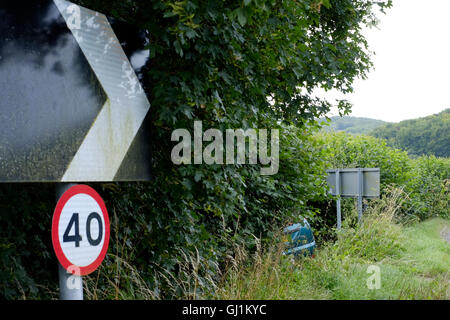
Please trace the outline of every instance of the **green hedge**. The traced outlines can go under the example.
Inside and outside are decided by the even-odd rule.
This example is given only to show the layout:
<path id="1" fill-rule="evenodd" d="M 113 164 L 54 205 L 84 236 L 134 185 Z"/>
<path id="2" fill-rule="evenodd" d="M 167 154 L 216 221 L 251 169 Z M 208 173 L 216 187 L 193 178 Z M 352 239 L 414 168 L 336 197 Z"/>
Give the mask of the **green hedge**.
<path id="1" fill-rule="evenodd" d="M 126 243 L 125 251 L 133 251 L 130 263 L 138 270 L 142 270 L 142 278 L 148 279 L 152 288 L 158 287 L 162 297 L 174 295 L 187 294 L 180 283 L 180 265 L 185 261 L 185 255 L 193 255 L 200 261 L 196 277 L 185 281 L 199 281 L 204 284 L 195 294 L 200 295 L 208 283 L 212 285 L 210 279 L 219 280 L 220 272 L 225 266 L 227 256 L 233 255 L 236 246 L 243 246 L 251 250 L 255 243 L 255 237 L 272 240 L 279 232 L 279 227 L 290 221 L 298 220 L 299 214 L 309 217 L 315 214 L 315 209 L 307 204 L 310 199 L 325 199 L 326 191 L 322 183 L 324 166 L 321 154 L 316 152 L 318 148 L 317 143 L 306 130 L 301 130 L 292 126 L 283 126 L 280 135 L 280 169 L 278 174 L 273 176 L 260 176 L 259 166 L 200 166 L 190 165 L 174 170 L 170 176 L 156 176 L 151 183 L 117 185 L 108 192 L 109 201 L 119 220 L 120 230 L 117 243 L 113 244 L 112 252 Z M 173 275 L 178 280 L 168 284 L 164 277 L 171 279 Z M 155 274 L 161 275 L 155 279 Z"/>
<path id="2" fill-rule="evenodd" d="M 385 140 L 363 135 L 353 135 L 339 132 L 337 133 L 321 133 L 316 136 L 325 150 L 326 160 L 328 168 L 365 167 L 380 167 L 381 183 L 381 197 L 392 187 L 398 187 L 403 189 L 405 193 L 401 213 L 406 216 L 423 220 L 433 216 L 449 217 L 449 200 L 450 158 L 439 158 L 432 156 L 424 156 L 417 158 L 410 158 L 407 152 L 388 146 Z M 348 212 L 354 207 L 353 200 L 346 200 L 344 205 Z M 332 219 L 322 225 L 333 225 L 336 221 Z"/>
<path id="3" fill-rule="evenodd" d="M 388 146 L 384 140 L 364 135 L 353 135 L 341 132 L 335 133 L 320 133 L 317 137 L 322 143 L 324 148 L 328 151 L 326 160 L 330 168 L 380 168 L 381 188 L 382 193 L 386 187 L 393 184 L 398 185 L 402 185 L 410 179 L 410 172 L 412 168 L 411 160 L 406 152 Z"/>
<path id="4" fill-rule="evenodd" d="M 450 215 L 450 158 L 438 158 L 434 156 L 423 156 L 412 160 L 411 179 L 406 184 L 405 191 L 410 195 L 404 206 L 406 214 L 417 216 L 421 220 L 434 216 L 439 216 L 448 219 Z"/>
<path id="5" fill-rule="evenodd" d="M 127 297 L 142 297 L 142 290 L 136 293 L 128 280 L 120 283 L 119 279 L 143 279 L 143 286 L 153 292 L 152 296 L 164 298 L 192 296 L 213 286 L 212 278 L 219 278 L 234 245 L 253 246 L 253 236 L 269 239 L 284 222 L 300 214 L 312 216 L 315 211 L 311 201 L 324 201 L 322 152 L 311 135 L 314 119 L 325 115 L 333 105 L 329 101 L 315 98 L 312 92 L 318 87 L 350 93 L 354 78 L 364 77 L 371 64 L 367 42 L 361 33 L 362 27 L 376 22 L 375 9 L 389 7 L 390 1 L 355 0 L 323 1 L 310 0 L 300 1 L 234 1 L 80 0 L 75 2 L 131 23 L 145 31 L 148 37 L 151 59 L 145 67 L 145 90 L 151 104 L 149 119 L 153 180 L 147 183 L 93 185 L 105 199 L 114 223 L 110 252 L 102 267 L 97 287 L 107 298 L 116 297 L 119 290 Z M 54 202 L 51 196 L 41 197 L 51 186 L 39 188 L 0 185 L 2 199 L 0 239 L 0 274 L 5 274 L 1 281 L 0 296 L 11 298 L 28 297 L 49 297 L 56 291 L 56 263 L 49 240 L 51 220 Z M 170 160 L 172 130 L 180 128 L 193 129 L 193 120 L 202 120 L 204 128 L 233 129 L 241 128 L 280 129 L 280 172 L 274 176 L 260 176 L 259 166 L 239 165 L 174 165 Z M 133 267 L 132 277 L 126 277 L 118 267 L 119 257 Z M 336 103 L 342 114 L 351 107 L 345 100 Z M 27 199 L 40 198 L 41 208 Z M 39 247 L 28 248 L 30 242 Z"/>
<path id="6" fill-rule="evenodd" d="M 227 256 L 232 255 L 236 246 L 244 246 L 250 250 L 255 244 L 255 237 L 273 240 L 280 227 L 288 221 L 296 221 L 299 215 L 310 217 L 316 213 L 313 207 L 308 205 L 309 200 L 322 200 L 327 196 L 323 183 L 324 161 L 317 142 L 306 129 L 300 129 L 293 126 L 280 126 L 280 170 L 276 176 L 260 176 L 260 165 L 228 165 L 206 166 L 187 165 L 173 170 L 170 175 L 156 175 L 152 181 L 147 183 L 124 183 L 94 184 L 93 186 L 104 198 L 110 214 L 112 224 L 110 249 L 101 271 L 102 275 L 117 272 L 117 258 L 123 259 L 134 268 L 153 292 L 157 292 L 159 298 L 182 297 L 191 294 L 181 285 L 181 280 L 203 283 L 196 294 L 210 290 L 207 285 L 219 280 L 221 271 L 225 266 Z M 50 230 L 52 212 L 54 208 L 54 185 L 0 185 L 0 197 L 8 200 L 0 204 L 0 222 L 3 227 L 0 231 L 0 243 L 1 295 L 6 298 L 17 298 L 56 297 L 50 293 L 57 291 L 57 262 L 51 246 Z M 97 291 L 107 293 L 103 298 L 114 298 L 114 289 L 106 276 L 102 276 L 96 285 Z M 198 259 L 198 271 L 195 278 L 188 278 L 192 265 L 182 273 L 180 267 L 186 261 L 186 257 Z M 120 283 L 121 290 L 127 290 L 128 281 Z"/>

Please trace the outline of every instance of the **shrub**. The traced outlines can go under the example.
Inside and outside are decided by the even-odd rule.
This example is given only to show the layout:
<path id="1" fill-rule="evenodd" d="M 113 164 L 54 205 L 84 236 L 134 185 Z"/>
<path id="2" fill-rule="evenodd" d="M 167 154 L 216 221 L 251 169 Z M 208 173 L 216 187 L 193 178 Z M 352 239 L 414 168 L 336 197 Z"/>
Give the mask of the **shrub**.
<path id="1" fill-rule="evenodd" d="M 364 135 L 353 135 L 342 132 L 332 133 L 321 133 L 316 136 L 322 147 L 322 151 L 326 158 L 327 168 L 366 167 L 380 167 L 380 189 L 382 197 L 393 187 L 400 188 L 405 191 L 404 195 L 405 199 L 398 214 L 423 220 L 433 216 L 449 217 L 449 197 L 450 159 L 446 158 L 437 158 L 433 156 L 424 156 L 414 159 L 410 158 L 406 152 L 388 146 L 384 140 Z M 313 220 L 320 233 L 325 233 L 328 227 L 333 227 L 336 223 L 335 213 L 336 211 L 334 202 L 327 201 L 315 205 L 321 208 L 321 216 Z M 342 199 L 342 211 L 348 214 L 354 210 L 355 204 L 353 199 Z"/>
<path id="2" fill-rule="evenodd" d="M 343 227 L 336 241 L 324 243 L 314 258 L 306 257 L 295 259 L 281 254 L 283 250 L 279 242 L 258 250 L 256 254 L 250 255 L 238 249 L 238 257 L 224 276 L 224 280 L 219 287 L 217 298 L 228 299 L 386 299 L 448 299 L 448 282 L 449 278 L 445 262 L 449 253 L 445 243 L 440 239 L 439 232 L 443 225 L 449 225 L 446 221 L 437 219 L 407 227 L 399 223 L 399 213 L 406 198 L 403 190 L 396 188 L 387 190 L 383 198 L 375 201 L 373 206 L 369 208 L 360 225 L 354 226 L 352 221 L 344 220 Z M 368 273 L 368 266 L 378 266 L 380 271 L 380 289 L 372 290 L 367 287 Z"/>
<path id="3" fill-rule="evenodd" d="M 422 156 L 412 161 L 413 164 L 411 172 L 411 178 L 405 185 L 405 190 L 409 195 L 409 201 L 405 203 L 404 210 L 405 214 L 413 215 L 422 220 L 435 216 L 439 216 L 448 219 L 450 212 L 450 195 L 449 191 L 450 185 L 450 158 L 438 158 L 434 156 Z"/>
<path id="4" fill-rule="evenodd" d="M 314 136 L 318 142 L 319 150 L 325 162 L 326 169 L 339 168 L 371 168 L 375 167 L 380 168 L 380 189 L 382 195 L 389 191 L 392 186 L 401 186 L 410 179 L 411 161 L 406 152 L 389 147 L 386 144 L 383 140 L 364 135 L 354 135 L 343 132 L 320 132 Z M 323 241 L 336 239 L 336 234 L 332 231 L 336 224 L 336 203 L 331 198 L 327 200 L 317 201 L 310 204 L 320 210 L 320 214 L 314 216 L 311 222 L 312 226 L 319 241 Z M 355 199 L 343 198 L 341 201 L 341 211 L 343 216 L 349 215 L 354 211 L 356 206 Z M 326 186 L 325 175 L 324 171 L 322 182 Z"/>
<path id="5" fill-rule="evenodd" d="M 401 186 L 410 178 L 410 172 L 412 165 L 411 160 L 406 152 L 388 146 L 384 140 L 365 135 L 351 135 L 341 131 L 336 133 L 321 133 L 316 137 L 322 142 L 326 152 L 328 168 L 380 168 L 381 179 L 380 183 L 381 192 L 384 192 L 388 186 L 392 185 Z"/>
<path id="6" fill-rule="evenodd" d="M 126 261 L 160 298 L 182 297 L 186 288 L 210 289 L 206 286 L 195 286 L 196 281 L 207 283 L 225 261 L 231 247 L 237 244 L 252 247 L 252 234 L 266 239 L 272 237 L 272 230 L 285 220 L 299 213 L 309 216 L 315 213 L 307 201 L 321 199 L 325 193 L 320 183 L 323 171 L 320 154 L 314 153 L 316 142 L 310 139 L 311 129 L 306 125 L 330 111 L 332 104 L 326 100 L 314 98 L 312 91 L 318 87 L 346 92 L 351 92 L 354 78 L 364 77 L 371 65 L 369 49 L 361 32 L 363 25 L 376 24 L 375 9 L 390 7 L 390 1 L 355 0 L 329 1 L 196 1 L 78 0 L 74 2 L 141 27 L 147 37 L 150 60 L 142 69 L 145 91 L 152 107 L 147 118 L 150 129 L 153 180 L 147 183 L 114 183 L 94 186 L 104 198 L 109 211 L 116 214 L 120 228 L 112 235 L 111 252 L 123 246 L 131 252 Z M 213 127 L 222 130 L 229 128 L 281 128 L 280 171 L 276 176 L 260 176 L 259 166 L 237 165 L 174 165 L 169 158 L 173 144 L 170 137 L 174 129 L 184 128 L 192 130 L 194 120 L 202 120 L 205 129 Z M 13 219 L 2 224 L 0 239 L 7 248 L 12 242 L 19 249 L 31 243 L 35 246 L 28 257 L 20 250 L 4 251 L 0 273 L 11 271 L 13 258 L 31 275 L 25 279 L 53 279 L 56 270 L 42 266 L 57 266 L 49 239 L 53 196 L 48 199 L 39 219 L 30 207 L 14 216 L 16 204 L 22 201 L 21 197 L 38 196 L 42 191 L 23 188 L 20 196 L 11 196 L 7 186 L 0 186 L 0 192 L 4 199 L 0 214 Z M 98 288 L 107 288 L 115 263 L 122 260 L 110 256 L 104 270 L 107 276 L 99 278 Z M 187 256 L 202 265 L 194 278 L 190 276 L 196 267 L 191 263 L 188 272 L 184 268 Z M 341 112 L 349 111 L 349 103 L 340 100 L 338 107 Z M 125 279 L 132 279 L 135 272 L 123 267 Z M 7 286 L 15 287 L 13 280 L 19 279 L 13 270 Z M 155 270 L 164 270 L 166 277 L 154 278 Z M 43 277 L 33 268 L 41 265 Z M 18 297 L 14 291 L 6 297 Z M 285 124 L 296 124 L 298 130 Z"/>
<path id="7" fill-rule="evenodd" d="M 268 240 L 273 239 L 275 230 L 289 220 L 296 220 L 299 214 L 311 218 L 317 211 L 307 203 L 311 199 L 322 200 L 326 198 L 326 190 L 322 182 L 324 169 L 324 164 L 321 153 L 314 152 L 318 149 L 317 141 L 308 135 L 308 131 L 291 126 L 282 125 L 280 135 L 280 169 L 278 175 L 264 176 L 259 175 L 259 166 L 213 166 L 209 167 L 190 165 L 173 172 L 171 177 L 156 175 L 153 181 L 148 183 L 130 184 L 109 184 L 103 186 L 108 205 L 116 213 L 120 228 L 115 236 L 118 241 L 111 244 L 112 253 L 116 250 L 115 246 L 120 246 L 133 253 L 127 262 L 142 272 L 141 276 L 148 281 L 148 286 L 159 292 L 159 297 L 202 296 L 201 290 L 207 292 L 213 290 L 211 279 L 217 280 L 220 275 L 220 270 L 236 245 L 240 245 L 250 250 L 254 249 L 253 235 Z M 191 261 L 198 261 L 186 269 L 186 256 Z M 186 288 L 197 288 L 200 292 L 185 292 Z M 193 277 L 190 272 L 194 271 L 194 265 L 200 266 Z M 156 272 L 162 275 L 157 279 L 153 276 Z M 201 282 L 203 286 L 196 286 L 195 281 Z M 190 179 L 199 180 L 192 184 Z"/>

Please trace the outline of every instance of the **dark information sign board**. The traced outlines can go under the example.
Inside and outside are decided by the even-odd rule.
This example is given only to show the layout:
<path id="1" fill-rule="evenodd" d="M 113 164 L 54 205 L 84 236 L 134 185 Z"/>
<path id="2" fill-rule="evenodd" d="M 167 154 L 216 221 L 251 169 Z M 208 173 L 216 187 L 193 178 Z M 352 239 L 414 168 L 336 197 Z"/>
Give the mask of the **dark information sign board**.
<path id="1" fill-rule="evenodd" d="M 107 17 L 101 14 L 62 0 L 38 0 L 29 2 L 13 1 L 1 1 L 0 9 L 0 182 L 51 182 L 136 181 L 149 179 L 149 142 L 146 138 L 144 122 L 150 106 L 136 72 L 144 64 L 147 57 L 144 50 L 128 50 L 120 44 L 127 42 L 118 39 Z"/>

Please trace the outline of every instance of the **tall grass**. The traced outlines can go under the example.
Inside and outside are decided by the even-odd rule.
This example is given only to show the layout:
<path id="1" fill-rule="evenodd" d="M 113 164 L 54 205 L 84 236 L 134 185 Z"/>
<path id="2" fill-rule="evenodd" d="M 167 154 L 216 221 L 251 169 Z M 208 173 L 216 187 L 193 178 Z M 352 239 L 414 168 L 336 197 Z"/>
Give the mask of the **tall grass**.
<path id="1" fill-rule="evenodd" d="M 439 238 L 429 239 L 433 244 L 428 243 L 428 248 L 422 248 L 422 254 L 411 245 L 411 238 L 418 237 L 414 230 L 418 225 L 409 229 L 402 224 L 397 215 L 404 199 L 404 193 L 398 189 L 393 189 L 388 196 L 376 202 L 364 215 L 361 225 L 355 225 L 353 217 L 348 218 L 339 232 L 337 241 L 326 244 L 317 250 L 315 258 L 302 258 L 294 260 L 287 256 L 282 255 L 283 248 L 277 245 L 265 250 L 260 249 L 255 255 L 249 256 L 240 251 L 237 257 L 247 257 L 247 259 L 237 259 L 226 274 L 217 296 L 222 299 L 448 299 L 449 269 L 436 262 L 441 267 L 423 277 L 424 269 L 419 267 L 423 264 L 423 252 L 430 250 L 433 256 L 433 245 L 440 244 L 436 247 L 442 250 L 443 242 Z M 377 289 L 369 289 L 367 285 L 368 269 L 371 265 L 379 266 L 381 273 L 381 287 Z M 448 250 L 435 257 L 437 260 L 448 259 L 450 254 Z M 417 243 L 427 243 L 424 239 L 416 239 Z M 420 234 L 424 238 L 426 234 Z"/>
<path id="2" fill-rule="evenodd" d="M 159 299 L 169 297 L 188 299 L 349 299 L 449 299 L 448 290 L 449 281 L 450 249 L 448 244 L 442 240 L 439 233 L 445 227 L 450 227 L 449 220 L 437 219 L 419 223 L 410 221 L 405 225 L 404 216 L 398 215 L 406 196 L 401 189 L 392 189 L 386 197 L 373 202 L 364 215 L 361 223 L 357 223 L 357 213 L 353 212 L 344 220 L 342 230 L 335 230 L 338 240 L 326 243 L 316 250 L 315 257 L 294 258 L 283 255 L 282 234 L 274 239 L 274 245 L 263 247 L 259 239 L 255 237 L 256 251 L 251 254 L 238 245 L 234 250 L 234 254 L 229 256 L 222 274 L 218 265 L 206 267 L 199 254 L 189 254 L 179 248 L 183 261 L 176 270 L 166 270 L 161 266 L 151 278 L 143 276 L 129 261 L 134 261 L 134 252 L 125 245 L 115 244 L 116 252 L 108 254 L 98 271 L 85 278 L 85 298 L 90 299 Z M 374 290 L 367 288 L 368 266 L 377 265 L 381 272 L 381 287 Z M 118 228 L 116 219 L 113 228 Z"/>
<path id="3" fill-rule="evenodd" d="M 84 277 L 84 290 L 86 299 L 95 300 L 107 300 L 111 299 L 122 300 L 126 299 L 143 300 L 155 300 L 170 297 L 181 299 L 203 299 L 205 292 L 211 294 L 217 290 L 217 280 L 220 276 L 220 270 L 218 265 L 205 267 L 206 263 L 212 264 L 206 261 L 199 255 L 198 250 L 195 250 L 196 254 L 191 254 L 180 248 L 178 249 L 179 255 L 183 259 L 176 270 L 171 271 L 155 264 L 156 270 L 150 278 L 128 262 L 135 260 L 135 252 L 126 245 L 126 241 L 121 241 L 117 238 L 119 225 L 117 215 L 114 214 L 112 226 L 113 230 L 112 234 L 117 236 L 110 241 L 115 241 L 116 252 L 107 255 L 97 271 L 90 275 Z M 216 270 L 215 274 L 209 270 Z"/>

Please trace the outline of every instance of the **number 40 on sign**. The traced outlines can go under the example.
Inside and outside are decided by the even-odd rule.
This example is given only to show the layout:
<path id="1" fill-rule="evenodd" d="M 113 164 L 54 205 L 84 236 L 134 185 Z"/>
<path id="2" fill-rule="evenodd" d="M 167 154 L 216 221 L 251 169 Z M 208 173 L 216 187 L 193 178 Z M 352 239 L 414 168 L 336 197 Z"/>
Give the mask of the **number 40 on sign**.
<path id="1" fill-rule="evenodd" d="M 96 191 L 87 185 L 76 185 L 67 190 L 61 197 L 58 202 L 53 216 L 52 227 L 52 240 L 54 249 L 57 257 L 63 268 L 69 271 L 77 270 L 81 276 L 89 274 L 96 270 L 105 257 L 108 248 L 110 232 L 110 223 L 106 207 L 102 199 Z"/>

